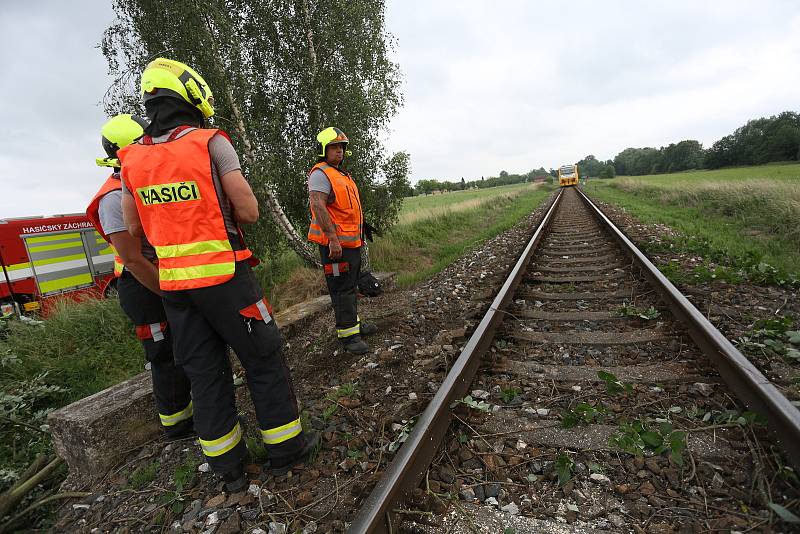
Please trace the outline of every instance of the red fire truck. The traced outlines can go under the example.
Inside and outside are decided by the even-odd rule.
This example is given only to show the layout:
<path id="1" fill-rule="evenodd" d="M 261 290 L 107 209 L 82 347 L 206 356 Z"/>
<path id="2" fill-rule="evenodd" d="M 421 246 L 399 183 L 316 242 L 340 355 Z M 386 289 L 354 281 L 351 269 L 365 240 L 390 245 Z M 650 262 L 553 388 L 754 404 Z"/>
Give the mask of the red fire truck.
<path id="1" fill-rule="evenodd" d="M 21 313 L 37 312 L 46 316 L 57 300 L 65 298 L 80 300 L 87 298 L 97 298 L 107 293 L 113 282 L 113 250 L 94 229 L 85 214 L 67 214 L 62 215 L 0 219 L 0 263 L 2 270 L 0 281 L 0 317 Z"/>

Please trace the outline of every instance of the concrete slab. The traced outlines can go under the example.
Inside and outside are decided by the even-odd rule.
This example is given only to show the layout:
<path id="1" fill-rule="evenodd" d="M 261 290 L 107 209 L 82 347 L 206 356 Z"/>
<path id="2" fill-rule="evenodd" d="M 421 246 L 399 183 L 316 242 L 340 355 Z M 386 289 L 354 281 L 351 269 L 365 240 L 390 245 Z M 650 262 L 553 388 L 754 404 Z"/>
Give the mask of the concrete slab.
<path id="1" fill-rule="evenodd" d="M 56 451 L 69 467 L 70 473 L 64 485 L 68 488 L 78 488 L 100 479 L 127 453 L 160 436 L 161 431 L 153 399 L 151 375 L 148 371 L 132 378 L 50 413 L 48 419 Z M 330 297 L 325 295 L 290 307 L 275 314 L 275 319 L 284 335 L 289 335 L 292 329 L 297 327 L 306 320 L 330 307 Z M 396 273 L 373 273 L 386 286 L 390 286 Z"/>

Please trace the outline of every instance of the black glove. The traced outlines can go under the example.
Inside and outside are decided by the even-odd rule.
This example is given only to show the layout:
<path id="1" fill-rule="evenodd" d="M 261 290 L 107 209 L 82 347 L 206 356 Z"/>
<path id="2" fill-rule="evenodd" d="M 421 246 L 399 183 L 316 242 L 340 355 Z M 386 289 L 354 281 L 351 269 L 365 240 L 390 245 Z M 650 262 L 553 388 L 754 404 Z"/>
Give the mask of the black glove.
<path id="1" fill-rule="evenodd" d="M 364 224 L 364 232 L 365 236 L 368 241 L 373 242 L 373 234 L 378 236 L 382 236 L 382 232 L 365 221 Z"/>

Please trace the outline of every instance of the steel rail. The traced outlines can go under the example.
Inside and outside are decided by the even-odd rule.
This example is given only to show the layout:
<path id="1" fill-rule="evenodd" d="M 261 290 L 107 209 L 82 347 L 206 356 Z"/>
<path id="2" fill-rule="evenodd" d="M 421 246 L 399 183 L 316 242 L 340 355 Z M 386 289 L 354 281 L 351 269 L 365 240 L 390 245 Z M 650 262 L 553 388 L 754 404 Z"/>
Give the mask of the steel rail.
<path id="1" fill-rule="evenodd" d="M 583 200 L 593 211 L 595 215 L 611 232 L 624 251 L 638 266 L 647 280 L 652 284 L 672 311 L 673 315 L 687 326 L 690 335 L 699 348 L 711 359 L 724 380 L 738 398 L 745 402 L 750 409 L 766 418 L 788 458 L 796 470 L 800 471 L 800 411 L 693 305 L 628 238 L 579 188 L 578 190 Z"/>
<path id="2" fill-rule="evenodd" d="M 394 512 L 418 485 L 431 462 L 451 422 L 451 404 L 465 395 L 478 369 L 482 355 L 489 349 L 495 331 L 502 321 L 503 309 L 513 296 L 527 269 L 528 264 L 563 195 L 562 188 L 543 218 L 493 302 L 460 354 L 432 400 L 418 419 L 412 431 L 391 462 L 381 479 L 365 501 L 348 530 L 352 533 L 397 533 L 392 521 L 398 516 Z"/>

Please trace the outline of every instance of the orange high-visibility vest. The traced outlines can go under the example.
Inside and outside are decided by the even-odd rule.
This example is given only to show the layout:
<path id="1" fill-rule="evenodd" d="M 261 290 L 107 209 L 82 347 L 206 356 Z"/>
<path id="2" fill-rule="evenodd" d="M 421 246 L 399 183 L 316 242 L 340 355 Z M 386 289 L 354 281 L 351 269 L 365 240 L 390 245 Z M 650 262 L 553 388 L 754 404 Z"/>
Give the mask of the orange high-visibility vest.
<path id="1" fill-rule="evenodd" d="M 99 206 L 103 197 L 110 192 L 116 190 L 121 190 L 121 181 L 117 174 L 111 174 L 92 199 L 86 210 L 87 216 L 97 231 L 102 237 L 111 247 L 114 252 L 114 277 L 121 277 L 124 266 L 121 258 L 117 255 L 109 237 L 104 231 L 100 223 L 99 212 Z"/>
<path id="2" fill-rule="evenodd" d="M 230 242 L 213 180 L 211 160 L 208 145 L 218 129 L 195 129 L 179 138 L 156 144 L 131 144 L 118 151 L 122 164 L 122 178 L 134 199 L 145 235 L 158 256 L 159 284 L 161 289 L 170 291 L 200 288 L 221 284 L 231 279 L 235 271 L 235 262 L 253 256 L 248 249 L 234 251 Z"/>
<path id="3" fill-rule="evenodd" d="M 324 162 L 320 162 L 313 167 L 309 174 L 317 169 L 322 170 L 330 181 L 335 198 L 334 202 L 326 205 L 327 210 L 334 225 L 338 239 L 343 248 L 356 248 L 362 246 L 363 216 L 359 192 L 355 183 L 349 174 Z M 308 234 L 308 240 L 326 246 L 328 245 L 329 240 L 319 225 L 312 206 L 311 211 L 312 218 Z"/>

